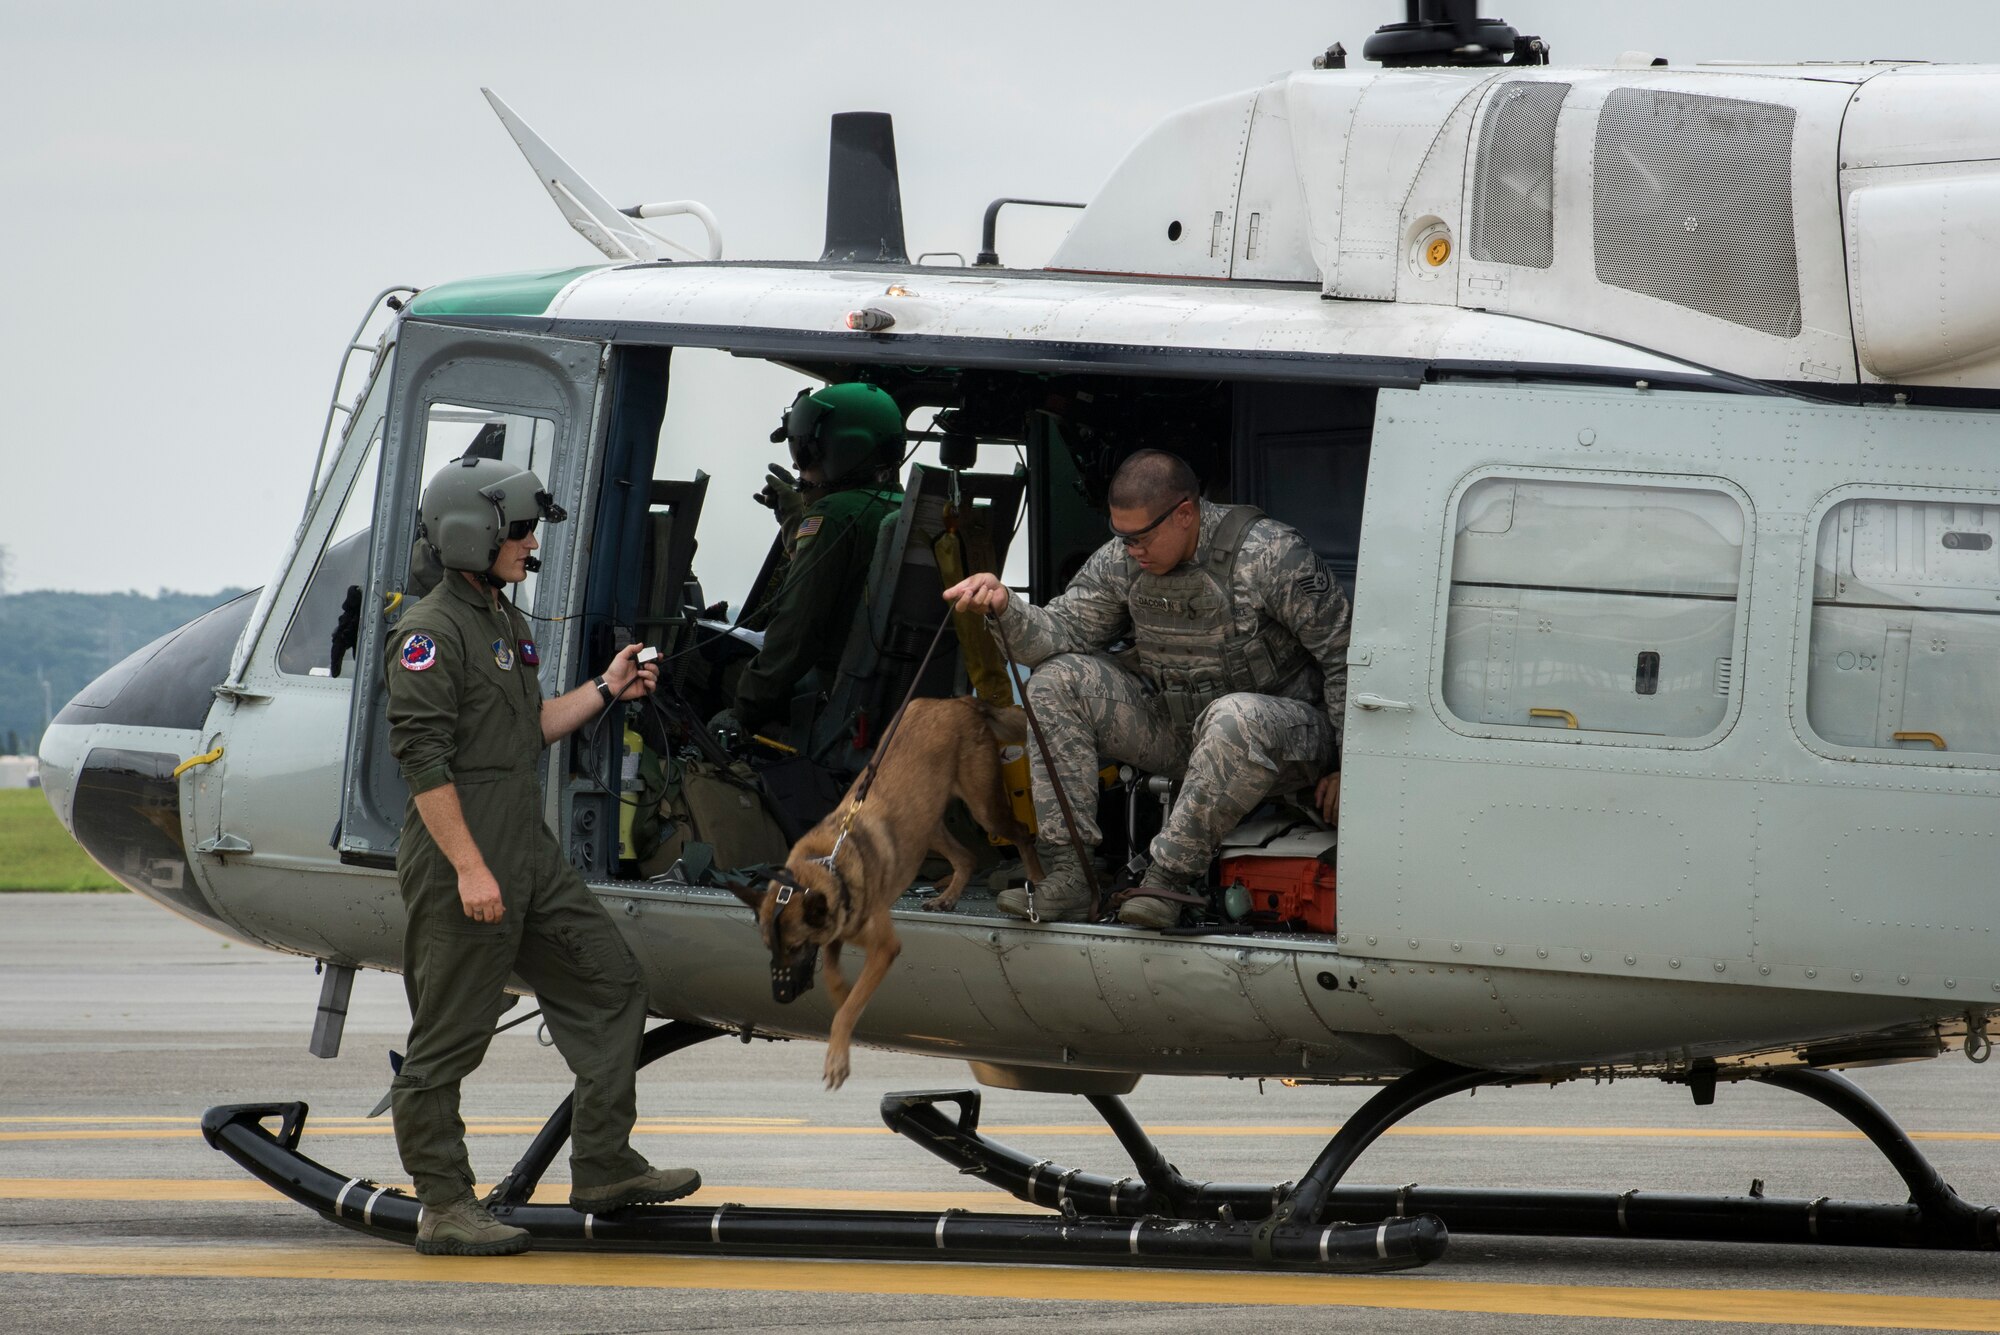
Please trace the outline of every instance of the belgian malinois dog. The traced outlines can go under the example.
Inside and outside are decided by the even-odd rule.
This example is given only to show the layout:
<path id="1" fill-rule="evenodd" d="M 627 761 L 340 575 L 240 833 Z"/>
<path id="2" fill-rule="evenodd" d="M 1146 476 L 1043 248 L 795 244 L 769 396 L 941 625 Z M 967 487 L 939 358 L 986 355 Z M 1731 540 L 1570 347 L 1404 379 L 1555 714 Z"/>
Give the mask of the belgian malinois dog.
<path id="1" fill-rule="evenodd" d="M 954 908 L 974 870 L 974 856 L 946 830 L 942 821 L 949 799 L 959 797 L 982 828 L 1017 845 L 1033 881 L 1043 876 L 1030 831 L 1014 817 L 1001 774 L 1000 745 L 1023 745 L 1025 720 L 1020 708 L 994 708 L 972 697 L 910 699 L 885 746 L 862 801 L 856 800 L 868 773 L 857 779 L 838 806 L 793 846 L 785 867 L 760 890 L 739 887 L 735 893 L 755 911 L 764 942 L 771 952 L 774 998 L 784 1004 L 810 987 L 814 954 L 824 945 L 825 971 L 835 1009 L 823 1075 L 828 1089 L 839 1088 L 849 1074 L 850 1039 L 861 1013 L 900 952 L 890 907 L 908 890 L 927 854 L 934 851 L 951 862 L 950 883 L 923 907 L 942 912 Z M 851 989 L 840 968 L 841 949 L 850 942 L 865 952 L 866 962 Z"/>

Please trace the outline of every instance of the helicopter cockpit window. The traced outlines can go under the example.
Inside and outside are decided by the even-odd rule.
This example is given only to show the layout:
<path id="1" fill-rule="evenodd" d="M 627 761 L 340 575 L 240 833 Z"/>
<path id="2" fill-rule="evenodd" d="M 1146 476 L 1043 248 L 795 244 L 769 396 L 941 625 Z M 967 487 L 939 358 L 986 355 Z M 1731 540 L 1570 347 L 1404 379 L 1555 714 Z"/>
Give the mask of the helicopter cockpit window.
<path id="1" fill-rule="evenodd" d="M 1857 759 L 1994 766 L 2000 756 L 2000 498 L 1944 499 L 1913 493 L 1900 497 L 1856 497 L 1834 503 L 1819 523 L 1806 687 L 1808 727 L 1822 742 Z"/>
<path id="2" fill-rule="evenodd" d="M 1556 740 L 1610 740 L 1601 734 L 1698 740 L 1719 733 L 1730 717 L 1746 524 L 1743 504 L 1728 492 L 1683 487 L 1618 484 L 1552 478 L 1484 477 L 1466 486 L 1457 509 L 1442 678 L 1444 705 L 1460 721 Z"/>
<path id="3" fill-rule="evenodd" d="M 376 489 L 381 431 L 379 424 L 341 507 L 341 511 L 278 648 L 277 667 L 281 673 L 323 677 L 332 675 L 331 640 L 349 589 L 365 582 L 371 518 Z M 351 675 L 351 661 L 343 663 L 341 675 Z"/>

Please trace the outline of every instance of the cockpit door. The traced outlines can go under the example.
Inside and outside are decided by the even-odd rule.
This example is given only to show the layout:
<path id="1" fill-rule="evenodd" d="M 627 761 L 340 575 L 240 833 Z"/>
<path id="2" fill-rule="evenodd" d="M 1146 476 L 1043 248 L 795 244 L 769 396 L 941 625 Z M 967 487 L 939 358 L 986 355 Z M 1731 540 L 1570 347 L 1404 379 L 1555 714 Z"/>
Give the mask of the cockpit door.
<path id="1" fill-rule="evenodd" d="M 424 572 L 411 573 L 421 491 L 430 476 L 450 460 L 474 452 L 539 472 L 572 520 L 542 529 L 541 571 L 510 591 L 518 606 L 537 619 L 544 694 L 556 694 L 571 675 L 581 641 L 565 611 L 580 597 L 593 507 L 584 503 L 584 487 L 596 468 L 598 406 L 606 349 L 598 343 L 407 321 L 403 327 L 377 486 L 362 623 L 356 653 L 354 702 L 348 730 L 338 851 L 343 862 L 379 866 L 393 865 L 408 792 L 388 747 L 383 650 L 401 600 L 421 596 Z"/>

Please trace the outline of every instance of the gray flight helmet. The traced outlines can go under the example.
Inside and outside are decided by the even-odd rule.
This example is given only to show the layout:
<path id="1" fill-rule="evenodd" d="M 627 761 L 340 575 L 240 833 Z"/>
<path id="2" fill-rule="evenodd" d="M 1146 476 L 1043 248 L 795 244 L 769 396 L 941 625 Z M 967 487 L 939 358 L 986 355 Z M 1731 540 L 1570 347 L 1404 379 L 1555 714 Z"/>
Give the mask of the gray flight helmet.
<path id="1" fill-rule="evenodd" d="M 539 476 L 498 459 L 465 457 L 448 464 L 435 475 L 426 488 L 420 504 L 420 538 L 430 546 L 443 568 L 483 574 L 490 570 L 511 530 L 522 536 L 538 521 L 560 522 L 567 517 L 562 507 L 556 505 Z"/>

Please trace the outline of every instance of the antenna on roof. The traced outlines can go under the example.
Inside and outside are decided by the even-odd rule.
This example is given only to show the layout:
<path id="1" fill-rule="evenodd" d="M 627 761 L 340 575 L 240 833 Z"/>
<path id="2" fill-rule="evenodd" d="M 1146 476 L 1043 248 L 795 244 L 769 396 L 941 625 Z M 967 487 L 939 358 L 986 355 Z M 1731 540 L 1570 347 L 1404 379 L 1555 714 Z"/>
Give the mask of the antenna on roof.
<path id="1" fill-rule="evenodd" d="M 685 201 L 646 205 L 622 210 L 609 202 L 490 89 L 480 89 L 565 218 L 584 239 L 613 261 L 649 261 L 666 259 L 670 248 L 696 259 L 715 259 L 721 254 L 720 232 L 713 215 L 697 202 Z M 708 234 L 709 248 L 706 256 L 634 224 L 631 218 L 679 215 L 695 216 Z"/>
<path id="2" fill-rule="evenodd" d="M 908 262 L 903 223 L 892 116 L 877 112 L 851 112 L 832 115 L 823 262 L 870 262 L 902 264 Z"/>

